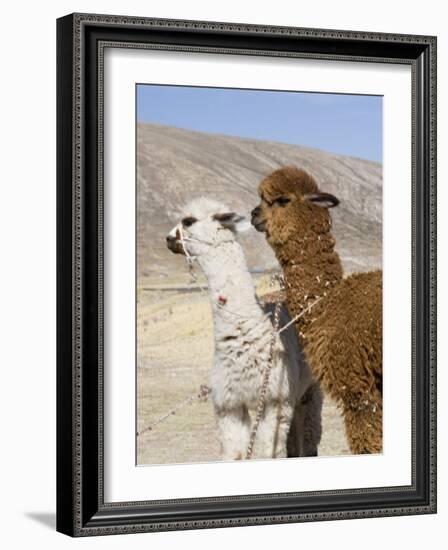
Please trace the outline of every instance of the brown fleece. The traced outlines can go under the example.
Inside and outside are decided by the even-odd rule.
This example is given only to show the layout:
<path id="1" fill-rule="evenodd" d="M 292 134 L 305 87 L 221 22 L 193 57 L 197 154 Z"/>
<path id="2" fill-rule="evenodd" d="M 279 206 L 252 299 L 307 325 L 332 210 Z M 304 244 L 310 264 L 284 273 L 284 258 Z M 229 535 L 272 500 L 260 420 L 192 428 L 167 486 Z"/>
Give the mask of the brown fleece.
<path id="1" fill-rule="evenodd" d="M 312 371 L 326 392 L 337 401 L 343 412 L 349 445 L 353 453 L 373 453 L 382 451 L 382 271 L 355 274 L 344 279 L 340 259 L 334 248 L 335 242 L 331 232 L 331 219 L 327 206 L 333 206 L 325 198 L 332 197 L 320 192 L 316 182 L 309 174 L 294 167 L 287 167 L 274 172 L 262 181 L 259 187 L 261 199 L 259 218 L 265 223 L 266 235 L 281 265 L 285 275 L 287 303 L 291 316 L 295 316 L 311 305 L 316 299 L 322 298 L 295 323 Z M 283 204 L 277 200 L 289 199 L 289 203 Z"/>

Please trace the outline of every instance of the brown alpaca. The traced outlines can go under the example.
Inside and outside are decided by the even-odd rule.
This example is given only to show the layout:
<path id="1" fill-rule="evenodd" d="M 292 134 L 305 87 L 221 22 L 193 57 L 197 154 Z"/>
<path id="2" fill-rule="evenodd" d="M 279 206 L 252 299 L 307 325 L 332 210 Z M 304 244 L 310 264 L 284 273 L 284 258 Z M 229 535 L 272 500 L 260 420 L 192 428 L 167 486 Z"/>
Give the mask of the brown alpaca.
<path id="1" fill-rule="evenodd" d="M 320 298 L 314 306 L 296 321 L 296 327 L 312 371 L 326 392 L 337 401 L 343 412 L 349 446 L 353 454 L 382 452 L 382 271 L 354 274 L 344 279 L 339 255 L 334 251 L 335 241 L 331 233 L 331 220 L 328 209 L 340 203 L 335 196 L 320 191 L 315 180 L 304 171 L 294 167 L 287 167 L 274 171 L 259 184 L 260 205 L 252 211 L 252 224 L 260 231 L 264 232 L 279 261 L 285 275 L 287 304 L 293 318 Z"/>

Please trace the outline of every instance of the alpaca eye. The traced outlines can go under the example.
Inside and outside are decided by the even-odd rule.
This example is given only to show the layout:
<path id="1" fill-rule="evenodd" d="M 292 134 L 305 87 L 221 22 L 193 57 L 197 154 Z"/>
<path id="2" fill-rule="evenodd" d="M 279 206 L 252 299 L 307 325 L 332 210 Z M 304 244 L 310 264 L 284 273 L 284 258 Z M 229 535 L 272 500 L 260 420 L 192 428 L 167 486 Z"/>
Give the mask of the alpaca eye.
<path id="1" fill-rule="evenodd" d="M 281 197 L 277 199 L 273 202 L 281 206 L 284 206 L 290 202 L 290 199 L 285 197 Z"/>
<path id="2" fill-rule="evenodd" d="M 187 217 L 183 219 L 182 220 L 182 225 L 185 227 L 189 227 L 193 225 L 197 220 L 195 217 Z"/>

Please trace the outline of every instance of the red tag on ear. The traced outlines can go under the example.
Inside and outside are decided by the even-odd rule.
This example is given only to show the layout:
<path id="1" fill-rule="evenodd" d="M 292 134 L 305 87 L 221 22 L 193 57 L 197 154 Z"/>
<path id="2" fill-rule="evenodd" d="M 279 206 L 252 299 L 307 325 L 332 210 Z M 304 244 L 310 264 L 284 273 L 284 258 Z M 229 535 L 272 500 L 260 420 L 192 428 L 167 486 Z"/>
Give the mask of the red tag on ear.
<path id="1" fill-rule="evenodd" d="M 218 295 L 218 302 L 223 305 L 225 305 L 227 302 L 227 298 L 224 298 L 226 297 L 220 295 L 219 297 Z"/>

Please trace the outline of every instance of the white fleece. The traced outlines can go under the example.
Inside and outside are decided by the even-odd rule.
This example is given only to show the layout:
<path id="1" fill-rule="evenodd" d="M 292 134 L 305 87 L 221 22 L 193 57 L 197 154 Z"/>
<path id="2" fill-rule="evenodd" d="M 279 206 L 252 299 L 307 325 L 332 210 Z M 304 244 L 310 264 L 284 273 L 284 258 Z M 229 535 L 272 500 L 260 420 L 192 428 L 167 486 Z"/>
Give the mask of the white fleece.
<path id="1" fill-rule="evenodd" d="M 244 253 L 232 230 L 224 227 L 212 216 L 230 211 L 215 201 L 201 199 L 190 204 L 182 217 L 196 218 L 196 222 L 187 227 L 182 227 L 183 245 L 189 256 L 197 260 L 207 279 L 213 313 L 215 352 L 211 375 L 212 398 L 216 415 L 222 450 L 222 458 L 226 460 L 240 459 L 246 456 L 254 413 L 257 407 L 264 370 L 269 363 L 270 347 L 274 332 L 273 323 L 275 304 L 261 305 L 256 296 L 253 280 L 248 270 Z M 300 403 L 303 397 L 312 384 L 312 375 L 301 351 L 295 329 L 293 325 L 276 336 L 275 351 L 269 381 L 264 414 L 259 426 L 253 454 L 253 458 L 272 458 L 293 455 L 315 454 L 316 449 L 307 450 L 304 421 L 310 414 L 306 407 L 321 407 L 320 399 Z M 286 309 L 282 304 L 280 327 L 285 325 L 290 319 Z M 179 237 L 179 225 L 170 234 Z"/>

